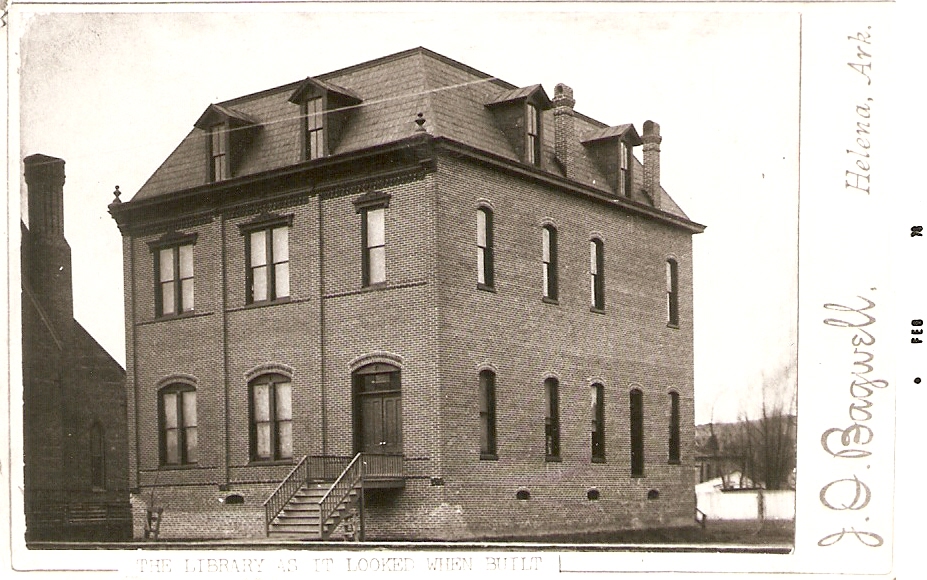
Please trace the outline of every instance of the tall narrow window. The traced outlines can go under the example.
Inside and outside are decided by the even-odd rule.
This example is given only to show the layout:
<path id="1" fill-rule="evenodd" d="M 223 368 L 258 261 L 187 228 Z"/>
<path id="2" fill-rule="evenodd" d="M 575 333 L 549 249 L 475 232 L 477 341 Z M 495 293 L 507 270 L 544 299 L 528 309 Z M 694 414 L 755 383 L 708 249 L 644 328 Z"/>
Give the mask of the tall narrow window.
<path id="1" fill-rule="evenodd" d="M 291 381 L 282 375 L 265 375 L 253 381 L 250 386 L 251 396 L 251 460 L 260 461 L 283 460 L 293 458 L 293 441 L 291 395 Z"/>
<path id="2" fill-rule="evenodd" d="M 630 196 L 631 192 L 630 177 L 630 173 L 629 169 L 630 165 L 630 149 L 624 141 L 620 141 L 619 150 L 619 192 L 621 195 Z"/>
<path id="3" fill-rule="evenodd" d="M 479 376 L 479 394 L 480 446 L 480 459 L 495 459 L 497 455 L 496 422 L 496 401 L 495 374 L 489 370 L 482 370 Z"/>
<path id="4" fill-rule="evenodd" d="M 477 276 L 478 286 L 483 288 L 490 289 L 494 286 L 493 242 L 493 212 L 488 208 L 482 207 L 477 210 Z"/>
<path id="5" fill-rule="evenodd" d="M 306 157 L 308 160 L 322 158 L 325 154 L 323 125 L 324 117 L 323 99 L 319 97 L 307 101 L 306 124 Z"/>
<path id="6" fill-rule="evenodd" d="M 198 442 L 196 392 L 192 386 L 180 384 L 166 387 L 161 391 L 161 465 L 180 465 L 196 463 L 198 459 Z"/>
<path id="7" fill-rule="evenodd" d="M 547 460 L 559 460 L 560 456 L 560 430 L 558 381 L 553 378 L 547 378 L 544 383 L 546 408 L 545 419 L 545 451 Z"/>
<path id="8" fill-rule="evenodd" d="M 593 462 L 605 462 L 604 416 L 604 386 L 597 383 L 591 386 L 591 456 Z"/>
<path id="9" fill-rule="evenodd" d="M 193 244 L 183 244 L 170 247 L 159 248 L 156 253 L 158 280 L 158 287 L 156 291 L 156 310 L 158 316 L 163 316 L 183 313 L 192 311 L 194 306 L 194 279 L 193 256 Z"/>
<path id="10" fill-rule="evenodd" d="M 597 238 L 590 241 L 590 299 L 592 309 L 601 311 L 605 309 L 604 298 L 604 259 L 603 242 Z"/>
<path id="11" fill-rule="evenodd" d="M 644 454 L 643 395 L 642 391 L 638 389 L 633 389 L 630 394 L 630 419 L 631 459 L 631 477 L 642 477 L 644 474 Z"/>
<path id="12" fill-rule="evenodd" d="M 540 165 L 541 153 L 540 126 L 540 115 L 537 107 L 527 102 L 526 107 L 526 161 L 531 164 L 536 165 Z"/>
<path id="13" fill-rule="evenodd" d="M 290 296 L 289 276 L 289 254 L 288 247 L 289 227 L 284 225 L 249 231 L 248 236 L 248 264 L 247 268 L 248 278 L 248 302 L 252 303 L 276 300 Z"/>
<path id="14" fill-rule="evenodd" d="M 558 300 L 558 268 L 557 245 L 557 229 L 550 225 L 547 225 L 542 228 L 542 272 L 543 294 L 544 298 L 554 301 Z"/>
<path id="15" fill-rule="evenodd" d="M 362 212 L 362 244 L 363 248 L 362 265 L 362 285 L 367 286 L 386 283 L 385 244 L 385 207 L 368 208 Z"/>
<path id="16" fill-rule="evenodd" d="M 228 133 L 223 124 L 211 127 L 209 132 L 210 138 L 210 177 L 213 182 L 223 180 L 229 178 L 228 147 Z"/>
<path id="17" fill-rule="evenodd" d="M 669 392 L 670 402 L 669 432 L 668 453 L 668 462 L 672 464 L 676 464 L 680 463 L 680 423 L 679 394 L 675 392 Z"/>
<path id="18" fill-rule="evenodd" d="M 103 427 L 97 421 L 91 426 L 90 433 L 90 452 L 91 484 L 92 488 L 99 490 L 105 489 L 105 440 Z"/>
<path id="19" fill-rule="evenodd" d="M 666 287 L 667 309 L 668 325 L 678 327 L 679 323 L 678 302 L 678 268 L 675 260 L 669 259 L 666 263 Z"/>

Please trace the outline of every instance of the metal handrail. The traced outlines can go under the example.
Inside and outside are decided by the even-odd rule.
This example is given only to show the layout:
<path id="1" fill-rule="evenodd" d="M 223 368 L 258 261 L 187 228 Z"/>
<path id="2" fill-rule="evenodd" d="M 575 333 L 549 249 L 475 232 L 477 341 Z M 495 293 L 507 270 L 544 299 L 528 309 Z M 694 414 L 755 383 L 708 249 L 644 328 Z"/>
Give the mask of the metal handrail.
<path id="1" fill-rule="evenodd" d="M 699 523 L 702 528 L 705 528 L 708 517 L 707 514 L 702 511 L 696 507 L 695 509 L 696 513 L 695 518 L 696 522 Z M 701 519 L 699 518 L 699 514 L 701 514 Z"/>
<path id="2" fill-rule="evenodd" d="M 299 490 L 308 479 L 308 456 L 303 456 L 302 458 L 285 478 L 281 482 L 274 491 L 263 503 L 265 514 L 265 535 L 269 535 L 269 527 L 274 518 L 281 512 L 289 501 Z"/>
<path id="3" fill-rule="evenodd" d="M 362 459 L 363 453 L 357 453 L 350 463 L 319 501 L 320 516 L 319 520 L 320 539 L 327 539 L 326 529 L 325 525 L 328 520 L 354 488 L 358 481 L 362 481 L 366 463 Z"/>

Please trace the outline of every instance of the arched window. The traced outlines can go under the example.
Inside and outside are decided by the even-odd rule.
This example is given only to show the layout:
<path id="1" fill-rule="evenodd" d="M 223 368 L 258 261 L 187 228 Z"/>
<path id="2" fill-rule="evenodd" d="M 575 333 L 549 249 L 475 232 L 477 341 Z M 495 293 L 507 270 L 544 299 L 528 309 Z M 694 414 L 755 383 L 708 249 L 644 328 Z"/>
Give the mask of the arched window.
<path id="1" fill-rule="evenodd" d="M 630 425 L 631 447 L 631 477 L 642 477 L 644 474 L 644 455 L 643 394 L 641 390 L 637 389 L 633 389 L 630 394 Z"/>
<path id="2" fill-rule="evenodd" d="M 667 308 L 668 325 L 678 327 L 679 323 L 678 300 L 678 271 L 677 262 L 672 259 L 666 260 L 666 286 Z"/>
<path id="3" fill-rule="evenodd" d="M 604 414 L 604 385 L 597 383 L 592 385 L 590 390 L 591 398 L 591 458 L 593 462 L 605 462 Z"/>
<path id="4" fill-rule="evenodd" d="M 104 430 L 99 422 L 94 422 L 90 430 L 90 452 L 91 484 L 92 488 L 101 490 L 105 488 L 105 435 Z"/>
<path id="5" fill-rule="evenodd" d="M 670 403 L 669 431 L 668 452 L 668 462 L 672 464 L 676 464 L 680 463 L 680 423 L 679 394 L 674 391 L 669 393 Z"/>
<path id="6" fill-rule="evenodd" d="M 590 263 L 589 267 L 590 275 L 590 291 L 591 309 L 601 311 L 605 309 L 604 296 L 605 291 L 604 282 L 604 245 L 601 239 L 592 239 L 590 242 Z"/>
<path id="7" fill-rule="evenodd" d="M 479 394 L 480 446 L 480 459 L 497 459 L 496 423 L 496 399 L 495 374 L 490 370 L 482 370 L 479 375 Z"/>
<path id="8" fill-rule="evenodd" d="M 270 461 L 291 459 L 293 455 L 292 406 L 292 384 L 288 377 L 277 374 L 266 374 L 256 378 L 249 384 L 251 425 L 250 434 L 250 453 L 252 461 Z"/>
<path id="9" fill-rule="evenodd" d="M 162 388 L 160 392 L 160 460 L 162 465 L 177 465 L 192 464 L 198 462 L 198 443 L 196 390 L 192 385 L 177 383 Z"/>
<path id="10" fill-rule="evenodd" d="M 492 289 L 494 285 L 493 220 L 493 214 L 492 210 L 482 205 L 477 211 L 477 277 L 478 287 L 485 289 Z"/>
<path id="11" fill-rule="evenodd" d="M 548 461 L 560 459 L 560 431 L 559 408 L 559 388 L 558 381 L 554 378 L 548 378 L 544 382 L 546 408 L 545 419 L 545 440 L 546 458 Z"/>
<path id="12" fill-rule="evenodd" d="M 545 225 L 542 229 L 542 275 L 543 297 L 547 299 L 556 301 L 558 298 L 558 263 L 557 240 L 557 229 L 551 225 Z"/>

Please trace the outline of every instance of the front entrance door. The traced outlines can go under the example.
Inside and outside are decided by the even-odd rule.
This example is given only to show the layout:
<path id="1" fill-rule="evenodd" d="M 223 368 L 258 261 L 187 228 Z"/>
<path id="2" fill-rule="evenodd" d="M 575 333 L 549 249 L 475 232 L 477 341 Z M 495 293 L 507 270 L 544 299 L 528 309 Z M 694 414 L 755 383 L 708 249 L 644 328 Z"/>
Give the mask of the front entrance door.
<path id="1" fill-rule="evenodd" d="M 400 394 L 366 394 L 362 396 L 361 410 L 362 418 L 362 439 L 361 450 L 367 453 L 394 454 L 401 453 L 401 399 Z"/>
<path id="2" fill-rule="evenodd" d="M 366 453 L 385 454 L 402 454 L 401 430 L 401 395 L 398 368 L 383 364 L 373 364 L 362 368 L 355 373 L 356 410 L 359 416 L 356 425 L 358 430 L 357 443 L 358 450 Z"/>

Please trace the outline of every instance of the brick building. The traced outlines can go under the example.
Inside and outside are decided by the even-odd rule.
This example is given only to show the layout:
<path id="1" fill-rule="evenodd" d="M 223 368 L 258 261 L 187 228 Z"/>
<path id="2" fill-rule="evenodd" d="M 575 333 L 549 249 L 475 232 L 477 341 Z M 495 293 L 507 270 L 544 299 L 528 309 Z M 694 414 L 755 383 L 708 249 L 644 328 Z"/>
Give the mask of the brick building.
<path id="1" fill-rule="evenodd" d="M 64 160 L 42 155 L 31 155 L 24 160 L 28 197 L 29 226 L 21 225 L 23 375 L 24 449 L 24 495 L 27 541 L 60 540 L 114 540 L 131 538 L 131 518 L 129 505 L 125 373 L 121 366 L 101 347 L 73 317 L 73 307 L 70 248 L 64 236 L 63 211 Z"/>
<path id="2" fill-rule="evenodd" d="M 705 228 L 689 219 L 660 186 L 660 133 L 658 124 L 608 126 L 576 112 L 571 88 L 558 84 L 552 100 L 540 85 L 517 87 L 426 49 L 418 48 L 207 107 L 187 136 L 130 201 L 109 206 L 123 235 L 131 478 L 138 535 L 147 506 L 164 508 L 161 537 L 256 536 L 329 537 L 361 525 L 365 538 L 457 540 L 688 523 L 694 518 L 692 268 L 691 236 Z"/>

